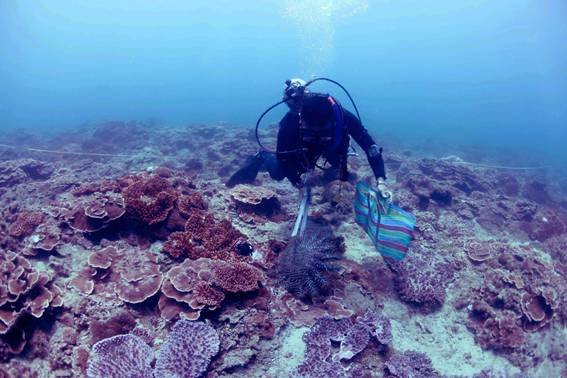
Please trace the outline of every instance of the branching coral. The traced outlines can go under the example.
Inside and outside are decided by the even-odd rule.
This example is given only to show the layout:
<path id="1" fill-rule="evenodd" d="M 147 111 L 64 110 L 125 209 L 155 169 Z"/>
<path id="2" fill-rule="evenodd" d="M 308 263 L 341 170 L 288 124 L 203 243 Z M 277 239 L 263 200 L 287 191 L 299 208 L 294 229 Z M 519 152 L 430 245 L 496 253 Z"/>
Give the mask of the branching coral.
<path id="1" fill-rule="evenodd" d="M 153 225 L 165 221 L 168 215 L 174 206 L 176 197 L 174 189 L 166 179 L 158 176 L 147 178 L 139 177 L 123 191 L 127 212 L 132 216 L 149 225 Z"/>
<path id="2" fill-rule="evenodd" d="M 229 220 L 224 219 L 220 221 L 215 221 L 214 217 L 205 211 L 196 209 L 191 214 L 185 224 L 185 231 L 172 233 L 164 244 L 164 251 L 173 257 L 188 257 L 192 259 L 197 259 L 201 257 L 207 258 L 218 259 L 226 261 L 244 261 L 246 258 L 238 254 L 237 248 L 239 244 L 247 238 L 233 226 Z"/>
<path id="3" fill-rule="evenodd" d="M 311 224 L 307 228 L 304 235 L 291 241 L 284 251 L 280 253 L 277 268 L 271 273 L 289 292 L 300 298 L 313 298 L 325 293 L 331 287 L 331 274 L 340 270 L 340 266 L 335 263 L 341 256 L 343 252 L 342 239 L 334 237 L 330 228 Z"/>
<path id="4" fill-rule="evenodd" d="M 196 210 L 208 210 L 208 205 L 207 203 L 199 192 L 194 192 L 189 194 L 184 195 L 178 198 L 177 203 L 177 207 L 182 215 L 188 217 Z"/>

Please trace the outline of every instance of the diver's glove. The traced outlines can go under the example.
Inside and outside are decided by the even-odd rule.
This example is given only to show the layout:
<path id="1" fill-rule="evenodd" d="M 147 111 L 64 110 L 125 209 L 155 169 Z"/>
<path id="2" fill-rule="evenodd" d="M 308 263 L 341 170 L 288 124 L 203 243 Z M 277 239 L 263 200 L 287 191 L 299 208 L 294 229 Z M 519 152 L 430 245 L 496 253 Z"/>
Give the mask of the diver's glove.
<path id="1" fill-rule="evenodd" d="M 393 198 L 393 194 L 387 187 L 385 183 L 385 179 L 381 177 L 378 177 L 376 186 L 377 190 L 383 198 L 389 200 L 387 201 L 392 202 Z"/>

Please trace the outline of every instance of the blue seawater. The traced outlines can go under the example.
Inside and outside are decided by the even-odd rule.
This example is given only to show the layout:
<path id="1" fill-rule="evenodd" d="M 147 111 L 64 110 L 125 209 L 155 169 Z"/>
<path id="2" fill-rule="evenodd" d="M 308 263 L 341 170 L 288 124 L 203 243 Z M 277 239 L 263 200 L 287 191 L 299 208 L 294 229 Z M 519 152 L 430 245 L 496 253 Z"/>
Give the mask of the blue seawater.
<path id="1" fill-rule="evenodd" d="M 249 128 L 264 109 L 279 99 L 285 78 L 327 76 L 344 83 L 356 99 L 366 125 L 386 148 L 394 138 L 429 153 L 444 155 L 466 148 L 500 157 L 508 163 L 558 164 L 567 162 L 567 3 L 563 1 L 517 0 L 488 1 L 472 0 L 423 2 L 419 0 L 377 1 L 360 0 L 256 1 L 136 1 L 0 0 L 0 129 L 24 128 L 45 130 L 70 129 L 111 120 L 141 120 L 173 125 L 222 121 Z M 321 85 L 314 89 L 333 93 L 349 104 L 337 88 Z M 284 109 L 268 118 L 275 122 Z"/>

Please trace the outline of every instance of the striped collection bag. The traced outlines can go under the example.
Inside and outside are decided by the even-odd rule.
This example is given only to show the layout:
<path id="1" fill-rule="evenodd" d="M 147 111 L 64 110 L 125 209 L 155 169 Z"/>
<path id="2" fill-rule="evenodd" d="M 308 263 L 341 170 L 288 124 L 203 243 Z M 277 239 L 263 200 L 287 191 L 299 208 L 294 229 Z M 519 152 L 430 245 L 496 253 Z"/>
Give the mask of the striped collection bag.
<path id="1" fill-rule="evenodd" d="M 411 242 L 416 219 L 412 214 L 393 204 L 388 199 L 382 198 L 379 192 L 363 181 L 359 181 L 356 186 L 356 194 L 354 202 L 355 216 L 356 223 L 360 225 L 370 237 L 376 249 L 382 256 L 400 260 L 404 258 Z"/>

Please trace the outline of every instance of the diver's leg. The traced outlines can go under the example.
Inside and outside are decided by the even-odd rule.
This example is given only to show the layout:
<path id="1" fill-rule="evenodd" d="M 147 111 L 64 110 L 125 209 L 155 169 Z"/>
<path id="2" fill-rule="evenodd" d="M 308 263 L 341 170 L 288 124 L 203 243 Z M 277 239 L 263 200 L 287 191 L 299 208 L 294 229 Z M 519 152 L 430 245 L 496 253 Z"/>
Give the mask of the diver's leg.
<path id="1" fill-rule="evenodd" d="M 286 176 L 284 170 L 281 165 L 277 158 L 276 154 L 263 151 L 265 152 L 261 152 L 264 158 L 264 167 L 269 173 L 271 178 L 275 180 L 279 181 L 283 180 Z"/>
<path id="2" fill-rule="evenodd" d="M 299 169 L 296 162 L 290 162 L 282 163 L 277 157 L 275 153 L 263 152 L 264 158 L 265 159 L 264 166 L 270 175 L 271 178 L 275 180 L 280 181 L 286 178 L 290 181 L 291 184 L 295 186 L 299 184 L 301 180 L 299 173 Z"/>
<path id="3" fill-rule="evenodd" d="M 230 188 L 231 188 L 239 184 L 248 183 L 252 183 L 255 179 L 258 173 L 262 167 L 265 161 L 264 152 L 260 151 L 255 155 L 248 157 L 244 165 L 229 178 L 225 185 Z"/>

